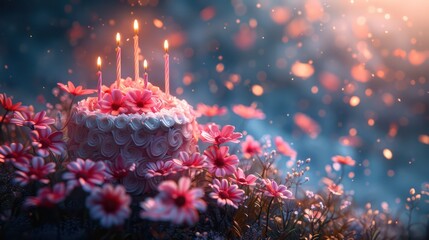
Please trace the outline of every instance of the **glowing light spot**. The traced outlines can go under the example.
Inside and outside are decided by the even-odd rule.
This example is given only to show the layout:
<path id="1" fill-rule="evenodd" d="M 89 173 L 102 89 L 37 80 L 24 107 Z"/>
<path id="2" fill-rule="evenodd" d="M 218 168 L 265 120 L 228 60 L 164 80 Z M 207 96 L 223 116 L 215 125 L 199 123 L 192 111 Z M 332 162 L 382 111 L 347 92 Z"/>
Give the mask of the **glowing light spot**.
<path id="1" fill-rule="evenodd" d="M 367 82 L 369 79 L 370 75 L 369 71 L 366 70 L 364 65 L 363 64 L 359 64 L 352 67 L 351 71 L 351 75 L 352 75 L 354 79 L 360 82 Z"/>
<path id="2" fill-rule="evenodd" d="M 386 93 L 382 95 L 382 101 L 388 106 L 392 106 L 395 101 L 393 96 L 391 95 L 393 94 L 387 93 Z"/>
<path id="3" fill-rule="evenodd" d="M 262 86 L 260 85 L 256 84 L 252 86 L 252 93 L 256 96 L 261 96 L 264 92 L 264 90 Z"/>
<path id="4" fill-rule="evenodd" d="M 176 90 L 176 94 L 178 95 L 182 95 L 184 91 L 182 87 L 178 87 Z"/>
<path id="5" fill-rule="evenodd" d="M 219 72 L 219 73 L 224 71 L 224 65 L 222 63 L 218 63 L 216 66 L 216 71 Z"/>
<path id="6" fill-rule="evenodd" d="M 319 90 L 317 86 L 313 86 L 311 89 L 311 91 L 313 94 L 317 94 Z"/>
<path id="7" fill-rule="evenodd" d="M 338 90 L 340 86 L 341 82 L 339 78 L 335 75 L 329 72 L 325 72 L 321 74 L 320 73 L 319 80 L 323 87 L 329 91 L 334 92 Z"/>
<path id="8" fill-rule="evenodd" d="M 387 171 L 387 175 L 390 177 L 393 177 L 395 175 L 395 171 L 390 169 L 390 170 Z"/>
<path id="9" fill-rule="evenodd" d="M 372 96 L 373 92 L 371 88 L 370 90 L 369 88 L 365 90 L 365 95 L 369 97 Z"/>
<path id="10" fill-rule="evenodd" d="M 314 67 L 311 65 L 306 63 L 302 63 L 298 61 L 294 63 L 291 68 L 292 73 L 296 76 L 305 79 L 313 75 L 314 73 Z"/>
<path id="11" fill-rule="evenodd" d="M 393 158 L 393 154 L 391 150 L 387 148 L 386 148 L 384 149 L 383 150 L 383 155 L 386 159 L 391 160 Z"/>
<path id="12" fill-rule="evenodd" d="M 153 21 L 154 26 L 157 28 L 162 28 L 164 26 L 163 22 L 159 19 L 155 18 Z"/>
<path id="13" fill-rule="evenodd" d="M 393 138 L 394 137 L 397 135 L 398 129 L 398 125 L 394 123 L 392 123 L 389 128 L 389 132 L 388 133 L 389 137 Z"/>
<path id="14" fill-rule="evenodd" d="M 360 102 L 360 98 L 356 96 L 352 96 L 349 101 L 350 106 L 354 107 L 358 106 Z"/>
<path id="15" fill-rule="evenodd" d="M 351 128 L 349 131 L 349 135 L 352 136 L 356 136 L 357 134 L 357 130 L 355 128 Z"/>
<path id="16" fill-rule="evenodd" d="M 283 7 L 277 7 L 273 8 L 270 14 L 271 18 L 275 23 L 280 25 L 286 23 L 289 19 L 290 17 L 290 13 L 288 9 Z"/>
<path id="17" fill-rule="evenodd" d="M 369 119 L 368 120 L 368 125 L 370 126 L 374 126 L 375 122 L 375 120 L 371 118 Z"/>
<path id="18" fill-rule="evenodd" d="M 186 73 L 183 78 L 183 80 L 182 80 L 184 85 L 190 85 L 193 81 L 194 78 L 192 74 L 190 73 Z"/>
<path id="19" fill-rule="evenodd" d="M 429 135 L 420 135 L 419 138 L 418 138 L 421 143 L 429 145 Z"/>
<path id="20" fill-rule="evenodd" d="M 423 64 L 426 60 L 427 57 L 425 53 L 423 52 L 419 52 L 415 50 L 411 50 L 408 55 L 408 59 L 411 64 L 414 65 L 419 65 Z"/>
<path id="21" fill-rule="evenodd" d="M 203 21 L 208 21 L 212 19 L 216 14 L 216 12 L 215 8 L 210 6 L 205 8 L 200 12 L 200 16 Z"/>
<path id="22" fill-rule="evenodd" d="M 253 18 L 249 20 L 249 26 L 252 28 L 256 28 L 258 25 L 258 23 L 256 19 Z"/>

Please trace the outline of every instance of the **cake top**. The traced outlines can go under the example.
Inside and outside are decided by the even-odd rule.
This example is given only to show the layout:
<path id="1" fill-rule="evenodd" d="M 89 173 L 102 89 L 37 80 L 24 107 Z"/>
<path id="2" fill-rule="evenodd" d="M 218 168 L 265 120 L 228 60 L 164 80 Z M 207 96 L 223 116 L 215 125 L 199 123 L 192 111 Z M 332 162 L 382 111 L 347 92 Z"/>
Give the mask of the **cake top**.
<path id="1" fill-rule="evenodd" d="M 193 108 L 185 100 L 181 100 L 173 96 L 166 94 L 157 87 L 149 83 L 145 89 L 143 81 L 133 81 L 131 78 L 121 79 L 121 83 L 119 89 L 117 86 L 117 82 L 113 83 L 110 87 L 106 86 L 102 86 L 101 98 L 99 102 L 97 97 L 89 97 L 79 102 L 75 110 L 78 112 L 84 112 L 89 115 L 96 115 L 98 114 L 109 115 L 113 117 L 128 115 L 134 116 L 151 117 L 160 117 L 168 115 L 174 118 L 185 118 L 185 123 L 195 119 L 195 114 Z"/>

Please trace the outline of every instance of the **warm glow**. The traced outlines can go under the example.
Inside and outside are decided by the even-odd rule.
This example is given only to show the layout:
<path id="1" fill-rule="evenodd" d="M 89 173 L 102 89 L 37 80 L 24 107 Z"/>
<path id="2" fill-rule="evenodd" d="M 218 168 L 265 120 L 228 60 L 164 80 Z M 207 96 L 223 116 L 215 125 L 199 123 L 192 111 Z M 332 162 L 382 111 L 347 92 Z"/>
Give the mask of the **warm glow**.
<path id="1" fill-rule="evenodd" d="M 119 46 L 121 38 L 120 35 L 120 33 L 117 33 L 116 36 L 116 41 L 118 46 Z"/>
<path id="2" fill-rule="evenodd" d="M 138 25 L 138 21 L 136 20 L 134 20 L 134 30 L 136 35 L 138 32 L 139 26 Z"/>
<path id="3" fill-rule="evenodd" d="M 360 101 L 360 98 L 356 96 L 352 96 L 349 101 L 350 106 L 355 107 L 358 105 L 359 105 Z"/>
<path id="4" fill-rule="evenodd" d="M 392 159 L 393 155 L 392 151 L 391 150 L 386 148 L 386 149 L 383 150 L 383 154 L 385 158 L 389 160 Z"/>
<path id="5" fill-rule="evenodd" d="M 164 49 L 167 54 L 169 46 L 169 45 L 167 40 L 165 40 L 164 43 Z"/>
<path id="6" fill-rule="evenodd" d="M 99 56 L 97 59 L 97 65 L 99 71 L 101 68 L 101 59 Z"/>
<path id="7" fill-rule="evenodd" d="M 144 71 L 146 72 L 148 65 L 146 58 L 143 63 Z"/>

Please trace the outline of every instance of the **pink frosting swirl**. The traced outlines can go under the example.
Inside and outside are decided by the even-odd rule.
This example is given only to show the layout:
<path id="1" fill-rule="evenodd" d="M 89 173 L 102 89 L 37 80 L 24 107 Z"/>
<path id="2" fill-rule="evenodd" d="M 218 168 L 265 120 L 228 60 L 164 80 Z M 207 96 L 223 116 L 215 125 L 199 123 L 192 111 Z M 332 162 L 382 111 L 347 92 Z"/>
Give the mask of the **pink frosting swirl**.
<path id="1" fill-rule="evenodd" d="M 122 129 L 126 127 L 128 124 L 128 120 L 129 120 L 127 116 L 128 115 L 121 114 L 117 116 L 116 117 L 114 121 L 114 125 L 118 128 Z"/>
<path id="2" fill-rule="evenodd" d="M 118 145 L 124 145 L 130 142 L 131 136 L 130 138 L 131 133 L 125 128 L 123 129 L 114 129 L 112 132 L 113 138 Z"/>
<path id="3" fill-rule="evenodd" d="M 89 131 L 89 129 L 83 126 L 81 127 L 79 127 L 72 131 L 75 131 L 74 135 L 74 139 L 77 143 L 81 143 L 86 142 Z"/>
<path id="4" fill-rule="evenodd" d="M 183 139 L 182 134 L 180 129 L 170 129 L 168 133 L 168 142 L 173 151 L 176 151 L 183 143 Z"/>
<path id="5" fill-rule="evenodd" d="M 102 142 L 100 151 L 102 155 L 108 158 L 112 158 L 116 157 L 119 151 L 119 147 L 115 142 L 113 139 L 113 137 L 109 136 L 106 134 L 103 142 Z"/>
<path id="6" fill-rule="evenodd" d="M 142 184 L 142 180 L 141 179 L 136 177 L 134 173 L 135 172 L 130 172 L 129 174 L 122 179 L 122 183 L 124 186 L 127 192 L 137 195 L 141 194 L 145 189 L 145 184 Z"/>
<path id="7" fill-rule="evenodd" d="M 98 129 L 99 129 L 104 132 L 110 132 L 112 129 L 114 125 L 114 119 L 109 115 L 99 115 L 96 120 Z"/>
<path id="8" fill-rule="evenodd" d="M 146 147 L 150 143 L 152 139 L 152 135 L 148 133 L 143 129 L 140 129 L 132 134 L 131 137 L 136 146 L 142 147 Z"/>
<path id="9" fill-rule="evenodd" d="M 90 129 L 95 128 L 97 127 L 96 116 L 94 115 L 88 115 L 85 122 L 85 126 Z"/>
<path id="10" fill-rule="evenodd" d="M 166 136 L 157 136 L 159 137 L 154 137 L 151 143 L 150 144 L 149 148 L 146 149 L 147 154 L 151 160 L 159 159 L 163 158 L 166 154 L 169 148 L 168 143 Z"/>
<path id="11" fill-rule="evenodd" d="M 135 172 L 136 176 L 143 178 L 145 178 L 146 172 L 147 171 L 146 162 L 144 161 L 139 161 L 136 163 L 136 167 Z"/>
<path id="12" fill-rule="evenodd" d="M 141 149 L 130 142 L 129 142 L 121 148 L 120 152 L 123 159 L 126 159 L 127 162 L 136 162 L 142 158 L 143 151 Z"/>
<path id="13" fill-rule="evenodd" d="M 98 129 L 94 128 L 89 131 L 87 138 L 87 144 L 92 147 L 100 146 L 104 139 L 104 133 Z"/>

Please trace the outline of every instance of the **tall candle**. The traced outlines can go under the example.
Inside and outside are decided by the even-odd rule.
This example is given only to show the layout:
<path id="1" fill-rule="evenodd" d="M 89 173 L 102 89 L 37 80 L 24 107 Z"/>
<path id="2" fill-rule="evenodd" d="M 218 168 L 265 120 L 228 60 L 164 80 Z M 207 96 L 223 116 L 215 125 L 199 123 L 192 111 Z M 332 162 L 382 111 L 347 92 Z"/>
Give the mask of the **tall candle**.
<path id="1" fill-rule="evenodd" d="M 98 101 L 102 100 L 101 99 L 101 95 L 102 95 L 101 91 L 102 87 L 102 80 L 101 63 L 101 59 L 99 56 L 97 59 L 97 63 L 98 73 L 97 71 L 98 79 L 98 86 L 97 84 L 98 92 Z"/>
<path id="2" fill-rule="evenodd" d="M 134 29 L 135 33 L 134 40 L 134 56 L 135 74 L 135 81 L 139 81 L 139 54 L 138 37 L 138 22 L 136 19 L 134 22 Z"/>
<path id="3" fill-rule="evenodd" d="M 117 48 L 116 49 L 116 76 L 117 86 L 118 90 L 120 88 L 121 74 L 121 56 L 120 39 L 120 35 L 118 32 L 116 35 Z"/>
<path id="4" fill-rule="evenodd" d="M 148 84 L 148 75 L 147 70 L 148 64 L 146 58 L 143 63 L 144 69 L 144 88 L 147 88 Z"/>
<path id="5" fill-rule="evenodd" d="M 166 39 L 164 42 L 164 48 L 165 52 L 164 56 L 165 74 L 165 92 L 169 97 L 169 60 L 168 47 L 168 42 Z"/>

